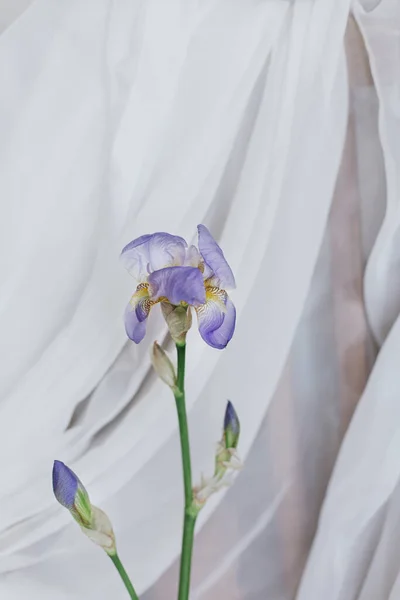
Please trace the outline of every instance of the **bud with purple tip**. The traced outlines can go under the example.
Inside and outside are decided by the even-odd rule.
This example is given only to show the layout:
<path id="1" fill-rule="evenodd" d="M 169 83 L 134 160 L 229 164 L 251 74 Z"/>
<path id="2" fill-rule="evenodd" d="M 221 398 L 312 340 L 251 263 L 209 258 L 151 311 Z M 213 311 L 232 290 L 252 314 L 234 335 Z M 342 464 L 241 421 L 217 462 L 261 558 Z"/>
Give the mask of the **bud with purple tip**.
<path id="1" fill-rule="evenodd" d="M 240 422 L 237 414 L 234 408 L 232 403 L 228 401 L 225 414 L 224 423 L 224 436 L 225 446 L 228 450 L 230 448 L 236 449 L 238 444 L 240 433 Z"/>
<path id="2" fill-rule="evenodd" d="M 202 477 L 201 484 L 193 488 L 193 502 L 192 509 L 195 514 L 199 512 L 211 495 L 228 486 L 233 482 L 233 473 L 241 469 L 242 464 L 236 450 L 238 445 L 240 433 L 240 421 L 232 403 L 228 400 L 224 418 L 223 433 L 221 441 L 218 443 L 215 458 L 215 468 L 213 477 L 209 478 Z"/>
<path id="3" fill-rule="evenodd" d="M 102 510 L 91 504 L 88 493 L 82 483 L 74 472 L 62 462 L 55 460 L 53 467 L 53 488 L 54 494 L 59 503 L 70 511 L 71 514 L 80 526 L 83 532 L 88 537 L 95 543 L 101 547 L 111 556 L 115 556 L 116 552 L 115 538 L 111 523 L 107 516 Z"/>

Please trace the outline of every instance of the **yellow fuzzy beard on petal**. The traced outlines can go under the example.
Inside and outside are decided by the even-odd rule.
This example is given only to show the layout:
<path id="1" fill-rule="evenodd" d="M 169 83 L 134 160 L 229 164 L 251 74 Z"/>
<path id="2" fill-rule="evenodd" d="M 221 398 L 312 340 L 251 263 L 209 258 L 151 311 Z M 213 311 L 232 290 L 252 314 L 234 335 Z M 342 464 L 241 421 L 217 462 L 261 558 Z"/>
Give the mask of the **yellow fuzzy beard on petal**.
<path id="1" fill-rule="evenodd" d="M 142 299 L 149 296 L 149 284 L 147 283 L 142 283 L 137 286 L 135 293 L 132 296 L 130 300 L 130 305 L 131 303 L 132 308 L 135 308 L 138 302 Z"/>
<path id="2" fill-rule="evenodd" d="M 206 302 L 212 302 L 216 303 L 222 312 L 226 313 L 226 307 L 227 293 L 226 291 L 215 286 L 209 286 L 205 285 L 206 297 Z"/>

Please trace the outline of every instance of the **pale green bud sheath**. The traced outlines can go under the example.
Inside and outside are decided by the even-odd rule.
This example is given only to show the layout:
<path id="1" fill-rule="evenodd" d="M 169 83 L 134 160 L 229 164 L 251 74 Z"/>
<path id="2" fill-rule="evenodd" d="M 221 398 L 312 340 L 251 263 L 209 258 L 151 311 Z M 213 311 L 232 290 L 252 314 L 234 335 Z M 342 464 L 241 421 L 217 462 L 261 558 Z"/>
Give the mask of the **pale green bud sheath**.
<path id="1" fill-rule="evenodd" d="M 160 379 L 170 387 L 174 392 L 176 389 L 176 384 L 177 380 L 174 366 L 166 353 L 160 345 L 155 341 L 151 350 L 151 359 L 154 370 Z"/>
<path id="2" fill-rule="evenodd" d="M 162 301 L 161 306 L 163 315 L 168 327 L 171 336 L 176 345 L 180 347 L 185 346 L 187 333 L 190 329 L 192 324 L 192 316 L 190 308 L 188 305 L 182 304 L 175 306 Z"/>

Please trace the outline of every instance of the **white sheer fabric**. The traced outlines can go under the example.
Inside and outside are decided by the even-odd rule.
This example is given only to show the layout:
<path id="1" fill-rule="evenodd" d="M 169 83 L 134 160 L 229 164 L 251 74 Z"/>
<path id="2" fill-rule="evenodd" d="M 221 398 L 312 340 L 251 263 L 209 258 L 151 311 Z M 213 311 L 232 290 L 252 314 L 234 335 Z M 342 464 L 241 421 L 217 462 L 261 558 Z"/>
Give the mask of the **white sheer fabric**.
<path id="1" fill-rule="evenodd" d="M 365 297 L 369 320 L 377 341 L 382 346 L 378 358 L 342 448 L 329 489 L 314 545 L 298 598 L 304 600 L 317 596 L 332 600 L 395 600 L 400 598 L 398 536 L 399 531 L 398 502 L 400 430 L 399 432 L 397 358 L 400 341 L 399 306 L 398 242 L 400 149 L 399 143 L 400 111 L 399 49 L 400 45 L 400 5 L 397 1 L 383 0 L 372 12 L 366 12 L 362 3 L 356 6 L 355 14 L 369 49 L 372 70 L 380 105 L 380 136 L 384 157 L 387 192 L 387 205 L 384 220 L 369 260 L 365 278 Z"/>
<path id="2" fill-rule="evenodd" d="M 190 337 L 188 391 L 195 476 L 210 469 L 226 397 L 233 399 L 242 420 L 241 454 L 249 458 L 234 487 L 207 507 L 201 519 L 195 558 L 193 598 L 237 600 L 293 599 L 316 526 L 319 508 L 340 441 L 366 380 L 373 353 L 362 305 L 361 274 L 381 220 L 385 195 L 376 127 L 377 101 L 372 85 L 352 91 L 353 116 L 348 129 L 344 161 L 326 228 L 345 138 L 348 109 L 348 91 L 343 36 L 350 8 L 347 0 L 268 1 L 108 0 L 36 0 L 0 37 L 1 208 L 0 237 L 2 285 L 0 324 L 3 367 L 0 382 L 0 594 L 11 600 L 29 594 L 30 598 L 124 598 L 124 591 L 106 558 L 86 541 L 51 497 L 50 474 L 53 457 L 65 460 L 90 488 L 92 499 L 106 509 L 115 526 L 121 554 L 145 600 L 174 597 L 176 564 L 160 577 L 179 553 L 182 497 L 175 415 L 169 392 L 151 375 L 147 350 L 149 341 L 166 335 L 162 320 L 153 316 L 146 341 L 139 347 L 126 343 L 121 317 L 132 285 L 117 260 L 120 247 L 138 234 L 161 229 L 192 238 L 197 222 L 206 222 L 222 244 L 237 277 L 238 328 L 233 343 L 223 353 L 206 348 L 194 331 Z M 300 594 L 301 599 L 356 598 L 334 595 L 332 556 L 342 542 L 340 526 L 330 520 L 329 498 Z M 372 255 L 366 283 L 368 314 L 379 342 L 388 329 L 384 280 Z M 358 454 L 344 462 L 354 486 Z M 396 205 L 395 168 L 387 202 Z M 374 502 L 359 486 L 356 502 Z M 366 36 L 368 28 L 358 7 L 356 14 Z M 377 264 L 388 257 L 374 249 Z M 342 261 L 358 247 L 355 261 Z M 357 439 L 367 439 L 363 423 Z M 396 99 L 395 87 L 386 97 Z"/>
<path id="3" fill-rule="evenodd" d="M 327 228 L 307 299 L 286 365 L 253 447 L 247 458 L 246 468 L 224 501 L 196 539 L 195 598 L 216 600 L 222 598 L 233 600 L 269 598 L 294 599 L 316 526 L 319 510 L 339 445 L 364 386 L 375 355 L 375 347 L 368 330 L 364 308 L 362 283 L 364 267 L 382 221 L 385 204 L 385 177 L 377 126 L 378 104 L 359 34 L 351 19 L 346 36 L 350 75 L 350 109 L 346 143 Z M 144 599 L 172 598 L 177 573 L 177 564 Z M 308 590 L 311 598 L 322 598 Z"/>

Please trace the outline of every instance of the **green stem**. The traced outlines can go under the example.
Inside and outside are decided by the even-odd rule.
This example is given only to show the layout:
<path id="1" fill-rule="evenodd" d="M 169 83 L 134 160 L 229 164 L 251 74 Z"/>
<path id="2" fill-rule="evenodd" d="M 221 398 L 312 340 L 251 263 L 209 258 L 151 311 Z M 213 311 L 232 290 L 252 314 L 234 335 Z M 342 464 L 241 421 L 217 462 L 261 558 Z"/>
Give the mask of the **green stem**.
<path id="1" fill-rule="evenodd" d="M 185 512 L 183 536 L 182 541 L 182 547 L 180 567 L 180 574 L 179 587 L 178 600 L 188 600 L 189 596 L 190 588 L 191 566 L 194 540 L 194 533 L 196 522 L 196 517 L 186 512 Z"/>
<path id="2" fill-rule="evenodd" d="M 131 599 L 135 600 L 139 600 L 134 588 L 124 567 L 122 563 L 119 558 L 118 554 L 113 555 L 109 555 L 116 568 L 122 580 L 125 585 L 127 590 L 130 595 Z"/>
<path id="3" fill-rule="evenodd" d="M 190 588 L 190 578 L 196 516 L 191 510 L 192 506 L 192 481 L 190 451 L 189 436 L 185 400 L 185 388 L 184 390 L 186 345 L 177 345 L 178 368 L 177 371 L 177 389 L 175 396 L 178 417 L 180 436 L 184 487 L 185 505 L 182 546 L 180 569 L 179 587 L 178 600 L 188 600 Z"/>

